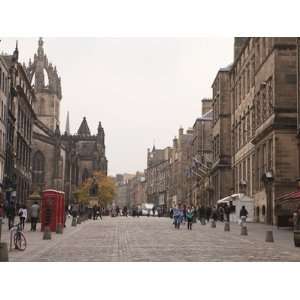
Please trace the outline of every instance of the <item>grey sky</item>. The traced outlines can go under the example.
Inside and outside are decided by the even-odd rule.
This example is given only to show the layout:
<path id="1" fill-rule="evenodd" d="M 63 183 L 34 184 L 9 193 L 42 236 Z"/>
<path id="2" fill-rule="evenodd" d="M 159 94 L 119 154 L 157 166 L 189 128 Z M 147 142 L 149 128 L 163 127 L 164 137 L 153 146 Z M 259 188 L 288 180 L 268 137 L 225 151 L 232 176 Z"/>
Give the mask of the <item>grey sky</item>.
<path id="1" fill-rule="evenodd" d="M 200 116 L 201 107 L 200 102 L 203 97 L 211 97 L 211 84 L 219 68 L 231 63 L 233 56 L 233 38 L 44 38 L 44 47 L 49 61 L 55 64 L 62 79 L 62 86 L 63 98 L 61 104 L 61 131 L 65 131 L 65 124 L 67 109 L 70 113 L 71 132 L 76 133 L 83 117 L 87 117 L 88 124 L 92 133 L 96 133 L 98 122 L 101 121 L 106 134 L 106 153 L 108 161 L 109 174 L 128 172 L 133 173 L 138 170 L 142 171 L 146 166 L 146 157 L 147 147 L 151 148 L 154 140 L 156 148 L 165 147 L 171 145 L 173 137 L 177 135 L 179 126 L 187 128 L 192 126 L 196 118 Z M 19 42 L 20 61 L 28 63 L 29 58 L 37 51 L 37 38 L 18 38 Z M 0 44 L 0 50 L 11 53 L 15 46 L 15 39 L 3 38 Z"/>

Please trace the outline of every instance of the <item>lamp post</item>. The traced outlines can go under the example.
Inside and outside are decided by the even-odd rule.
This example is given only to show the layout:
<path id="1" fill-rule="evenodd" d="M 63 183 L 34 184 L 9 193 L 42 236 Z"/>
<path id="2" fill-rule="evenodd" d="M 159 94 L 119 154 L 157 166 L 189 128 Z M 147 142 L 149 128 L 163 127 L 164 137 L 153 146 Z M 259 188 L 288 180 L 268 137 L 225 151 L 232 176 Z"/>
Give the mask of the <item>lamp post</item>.
<path id="1" fill-rule="evenodd" d="M 274 180 L 273 175 L 271 171 L 268 171 L 263 174 L 262 179 L 263 182 L 265 187 L 267 204 L 266 219 L 266 223 L 270 225 L 273 225 L 273 209 L 272 190 L 273 182 Z"/>

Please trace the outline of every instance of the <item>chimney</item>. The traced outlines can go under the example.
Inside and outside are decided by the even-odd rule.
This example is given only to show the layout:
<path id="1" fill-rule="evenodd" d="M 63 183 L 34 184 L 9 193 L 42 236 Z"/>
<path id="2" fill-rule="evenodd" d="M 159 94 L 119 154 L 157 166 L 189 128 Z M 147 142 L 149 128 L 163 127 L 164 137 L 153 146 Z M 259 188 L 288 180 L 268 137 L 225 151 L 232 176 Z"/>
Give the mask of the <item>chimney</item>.
<path id="1" fill-rule="evenodd" d="M 204 98 L 206 99 L 202 99 L 202 116 L 212 109 L 212 99 L 208 99 Z"/>
<path id="2" fill-rule="evenodd" d="M 235 37 L 234 40 L 234 62 L 240 53 L 242 49 L 248 38 L 249 37 Z"/>
<path id="3" fill-rule="evenodd" d="M 181 126 L 179 129 L 179 137 L 183 135 L 184 131 L 184 130 Z"/>

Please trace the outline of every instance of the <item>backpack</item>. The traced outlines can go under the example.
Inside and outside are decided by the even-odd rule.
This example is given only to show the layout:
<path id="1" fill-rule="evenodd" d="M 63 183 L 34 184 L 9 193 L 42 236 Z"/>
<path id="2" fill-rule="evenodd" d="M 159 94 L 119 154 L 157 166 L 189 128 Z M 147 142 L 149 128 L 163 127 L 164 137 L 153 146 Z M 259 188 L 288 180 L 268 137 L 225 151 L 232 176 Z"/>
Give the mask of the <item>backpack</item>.
<path id="1" fill-rule="evenodd" d="M 18 215 L 20 216 L 18 217 L 22 217 L 23 215 L 23 211 L 21 210 Z"/>

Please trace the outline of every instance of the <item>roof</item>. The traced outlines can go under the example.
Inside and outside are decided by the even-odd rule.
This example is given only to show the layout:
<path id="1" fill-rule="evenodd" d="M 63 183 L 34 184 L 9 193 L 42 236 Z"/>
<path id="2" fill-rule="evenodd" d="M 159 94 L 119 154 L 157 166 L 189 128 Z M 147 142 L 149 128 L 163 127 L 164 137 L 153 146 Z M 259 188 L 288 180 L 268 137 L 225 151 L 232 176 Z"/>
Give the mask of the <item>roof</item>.
<path id="1" fill-rule="evenodd" d="M 87 117 L 84 117 L 82 122 L 78 130 L 77 134 L 79 135 L 90 136 L 91 134 L 90 135 L 90 130 L 87 123 L 86 118 Z"/>

